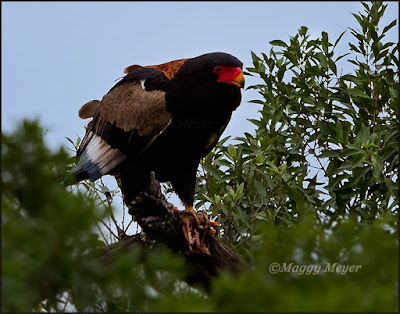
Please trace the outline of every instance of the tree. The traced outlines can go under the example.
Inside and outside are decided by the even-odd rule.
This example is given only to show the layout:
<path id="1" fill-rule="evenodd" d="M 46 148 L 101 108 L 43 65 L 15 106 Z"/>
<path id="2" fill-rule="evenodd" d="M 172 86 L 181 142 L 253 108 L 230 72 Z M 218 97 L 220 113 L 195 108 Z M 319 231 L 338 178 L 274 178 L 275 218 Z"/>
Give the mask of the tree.
<path id="1" fill-rule="evenodd" d="M 385 36 L 396 24 L 396 20 L 383 27 L 379 25 L 386 7 L 381 1 L 363 5 L 364 13 L 353 14 L 361 29 L 349 29 L 352 40 L 347 54 L 336 56 L 335 51 L 345 33 L 333 42 L 324 31 L 319 38 L 311 38 L 304 26 L 287 42 L 273 39 L 269 53 L 253 54 L 253 67 L 246 68 L 249 75 L 260 77 L 260 84 L 251 87 L 259 92 L 260 99 L 251 101 L 260 105 L 260 118 L 252 121 L 257 127 L 255 134 L 247 133 L 235 140 L 225 139 L 204 160 L 198 176 L 199 181 L 196 207 L 204 209 L 221 224 L 216 239 L 225 242 L 252 265 L 235 276 L 227 273 L 212 279 L 209 291 L 188 281 L 189 267 L 184 259 L 155 240 L 151 249 L 138 237 L 132 236 L 132 246 L 124 238 L 124 227 L 111 245 L 95 228 L 100 222 L 112 216 L 112 202 L 115 192 L 101 183 L 85 184 L 72 192 L 61 184 L 71 160 L 65 150 L 51 151 L 45 143 L 43 129 L 37 121 L 24 121 L 11 133 L 2 135 L 2 310 L 13 311 L 164 311 L 395 311 L 397 307 L 398 243 L 398 152 L 398 44 L 384 41 Z M 342 74 L 339 66 L 347 56 L 352 73 Z"/>
<path id="2" fill-rule="evenodd" d="M 210 211 L 223 225 L 225 241 L 232 243 L 244 241 L 242 235 L 246 233 L 246 238 L 254 234 L 256 221 L 265 221 L 273 224 L 290 226 L 302 219 L 306 213 L 314 213 L 321 223 L 331 225 L 350 216 L 360 221 L 372 220 L 398 212 L 398 200 L 394 197 L 397 193 L 399 131 L 398 126 L 398 44 L 382 41 L 388 31 L 397 24 L 395 20 L 379 31 L 379 23 L 387 6 L 378 1 L 369 6 L 363 2 L 365 14 L 353 14 L 359 23 L 362 30 L 349 29 L 357 43 L 349 42 L 350 52 L 339 56 L 335 56 L 335 50 L 345 32 L 331 44 L 327 32 L 322 32 L 320 38 L 311 39 L 304 25 L 288 43 L 281 40 L 272 40 L 270 54 L 263 53 L 259 56 L 252 52 L 253 67 L 247 68 L 249 75 L 260 77 L 262 83 L 248 88 L 257 90 L 261 98 L 251 102 L 262 105 L 259 119 L 251 120 L 257 127 L 256 133 L 237 138 L 237 144 L 224 145 L 226 139 L 204 160 L 200 191 L 200 206 L 207 202 L 211 203 Z M 354 73 L 342 74 L 338 69 L 339 60 L 350 55 L 348 62 L 354 65 Z"/>

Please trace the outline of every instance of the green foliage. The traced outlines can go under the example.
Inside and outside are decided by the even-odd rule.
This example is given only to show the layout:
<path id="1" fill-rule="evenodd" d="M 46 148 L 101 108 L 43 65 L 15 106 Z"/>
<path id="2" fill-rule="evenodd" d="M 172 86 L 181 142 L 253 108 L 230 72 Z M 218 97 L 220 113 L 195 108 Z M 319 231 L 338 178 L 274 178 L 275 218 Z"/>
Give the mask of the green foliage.
<path id="1" fill-rule="evenodd" d="M 227 275 L 214 281 L 213 294 L 214 309 L 231 312 L 282 311 L 321 312 L 326 311 L 338 313 L 343 311 L 352 312 L 364 311 L 393 312 L 398 310 L 398 268 L 397 233 L 387 231 L 383 227 L 386 223 L 393 224 L 394 216 L 387 221 L 377 221 L 368 224 L 347 220 L 332 228 L 319 224 L 312 215 L 308 215 L 300 222 L 291 228 L 263 226 L 258 237 L 252 237 L 249 241 L 254 260 L 254 269 L 241 273 L 237 279 Z"/>
<path id="2" fill-rule="evenodd" d="M 315 213 L 320 223 L 331 225 L 348 216 L 356 216 L 359 221 L 369 221 L 398 212 L 397 183 L 399 162 L 398 155 L 399 132 L 398 125 L 398 44 L 384 41 L 385 34 L 396 24 L 396 20 L 382 28 L 379 23 L 387 6 L 378 1 L 370 5 L 364 4 L 365 13 L 354 14 L 362 30 L 349 29 L 354 40 L 349 43 L 349 52 L 338 56 L 334 52 L 345 32 L 333 42 L 325 31 L 316 40 L 310 37 L 307 27 L 303 26 L 288 42 L 277 40 L 269 41 L 273 48 L 266 54 L 258 55 L 252 52 L 253 67 L 247 68 L 248 75 L 258 77 L 262 82 L 248 88 L 258 91 L 260 98 L 250 102 L 261 105 L 260 118 L 250 120 L 257 128 L 255 134 L 246 133 L 228 146 L 223 145 L 227 138 L 204 160 L 200 183 L 198 208 L 204 204 L 221 224 L 222 239 L 230 243 L 240 243 L 256 233 L 257 222 L 288 226 L 298 223 L 308 212 Z M 349 56 L 347 67 L 351 66 L 352 73 L 340 74 L 339 63 L 345 56 Z"/>
<path id="3" fill-rule="evenodd" d="M 43 130 L 37 122 L 24 121 L 11 133 L 2 135 L 2 311 L 18 312 L 39 311 L 121 312 L 130 311 L 247 311 L 396 311 L 398 284 L 398 211 L 397 186 L 399 161 L 397 151 L 399 139 L 398 118 L 398 44 L 384 41 L 385 36 L 397 21 L 378 27 L 386 8 L 381 2 L 362 3 L 365 12 L 354 15 L 361 29 L 348 29 L 352 39 L 348 53 L 337 56 L 335 52 L 345 33 L 333 42 L 325 31 L 316 39 L 310 38 L 307 27 L 303 26 L 289 41 L 272 40 L 270 53 L 252 54 L 253 67 L 247 68 L 248 74 L 259 78 L 260 83 L 249 88 L 258 91 L 260 98 L 251 102 L 260 105 L 260 117 L 251 121 L 256 127 L 254 134 L 247 133 L 233 141 L 226 137 L 202 162 L 199 178 L 197 207 L 206 208 L 220 223 L 220 238 L 234 247 L 249 263 L 249 268 L 235 277 L 224 273 L 213 281 L 209 294 L 184 282 L 186 268 L 182 259 L 159 246 L 145 252 L 140 246 L 118 253 L 112 261 L 104 263 L 100 251 L 119 237 L 103 221 L 113 219 L 113 202 L 118 192 L 107 187 L 102 181 L 66 188 L 61 183 L 73 162 L 64 150 L 51 151 L 44 142 Z M 352 72 L 342 74 L 346 56 Z M 70 143 L 77 149 L 79 139 Z M 118 227 L 127 232 L 129 225 Z"/>
<path id="4" fill-rule="evenodd" d="M 95 230 L 99 220 L 109 213 L 101 210 L 98 197 L 79 190 L 73 193 L 62 185 L 70 159 L 63 148 L 56 152 L 50 151 L 44 142 L 43 133 L 37 122 L 24 121 L 14 132 L 2 135 L 2 298 L 2 311 L 28 312 L 32 310 L 62 311 L 69 310 L 68 305 L 80 311 L 140 311 L 162 309 L 176 309 L 199 298 L 199 294 L 194 294 L 184 286 L 179 291 L 175 287 L 186 273 L 182 260 L 161 248 L 147 253 L 138 247 L 126 253 L 119 254 L 114 261 L 107 264 L 101 261 L 100 251 L 106 244 Z M 178 297 L 181 303 L 176 305 Z"/>

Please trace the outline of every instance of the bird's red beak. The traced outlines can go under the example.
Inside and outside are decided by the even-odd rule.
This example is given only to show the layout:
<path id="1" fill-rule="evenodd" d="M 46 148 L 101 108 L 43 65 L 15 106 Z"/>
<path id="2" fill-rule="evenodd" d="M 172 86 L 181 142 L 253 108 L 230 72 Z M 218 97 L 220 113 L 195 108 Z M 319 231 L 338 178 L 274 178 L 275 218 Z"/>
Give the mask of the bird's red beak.
<path id="1" fill-rule="evenodd" d="M 236 86 L 240 88 L 243 88 L 245 82 L 242 70 L 240 67 L 219 66 L 220 68 L 217 74 L 218 76 L 217 82 L 222 82 L 227 84 Z"/>

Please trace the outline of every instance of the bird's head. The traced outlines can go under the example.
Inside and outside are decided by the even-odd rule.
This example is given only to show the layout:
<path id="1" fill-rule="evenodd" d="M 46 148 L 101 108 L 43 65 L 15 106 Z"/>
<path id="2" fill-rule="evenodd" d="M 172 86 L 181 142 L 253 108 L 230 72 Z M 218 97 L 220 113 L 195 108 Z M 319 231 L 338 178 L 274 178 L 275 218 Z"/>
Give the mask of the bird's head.
<path id="1" fill-rule="evenodd" d="M 219 52 L 212 53 L 209 53 L 190 59 L 182 66 L 182 72 L 190 73 L 197 82 L 197 84 L 201 84 L 200 79 L 211 83 L 220 83 L 233 86 L 240 88 L 244 88 L 244 78 L 242 70 L 243 64 L 240 60 L 230 54 Z"/>
<path id="2" fill-rule="evenodd" d="M 244 86 L 244 78 L 242 70 L 243 64 L 240 60 L 230 54 L 219 52 L 205 54 L 185 61 L 171 81 L 169 92 L 166 95 L 167 103 L 167 107 L 170 112 L 180 113 L 192 115 L 212 115 L 217 116 L 221 114 L 229 114 L 239 106 L 241 99 L 241 90 Z"/>
<path id="3" fill-rule="evenodd" d="M 243 74 L 242 69 L 241 67 L 237 67 L 224 65 L 218 65 L 213 67 L 213 71 L 217 76 L 217 82 L 236 86 L 240 88 L 244 88 L 244 82 L 245 82 Z"/>

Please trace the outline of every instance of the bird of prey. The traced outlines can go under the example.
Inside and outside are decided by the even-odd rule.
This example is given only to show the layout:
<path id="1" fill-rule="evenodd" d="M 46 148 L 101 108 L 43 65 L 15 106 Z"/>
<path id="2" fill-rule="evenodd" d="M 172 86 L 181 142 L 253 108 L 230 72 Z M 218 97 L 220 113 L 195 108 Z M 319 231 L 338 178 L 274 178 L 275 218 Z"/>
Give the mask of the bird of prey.
<path id="1" fill-rule="evenodd" d="M 120 185 L 125 203 L 129 204 L 141 191 L 145 190 L 150 181 L 150 172 L 154 172 L 157 179 L 162 182 L 169 181 L 187 209 L 193 209 L 197 169 L 201 158 L 205 156 L 213 149 L 229 122 L 233 111 L 241 104 L 241 90 L 244 86 L 243 63 L 228 53 L 214 52 L 192 58 L 177 60 L 158 65 L 146 66 L 132 65 L 125 69 L 126 75 L 100 100 L 94 100 L 87 103 L 79 110 L 80 118 L 91 118 L 83 138 L 77 152 L 78 163 L 73 172 L 75 182 L 87 179 L 94 181 L 104 175 L 110 174 L 120 179 Z"/>

